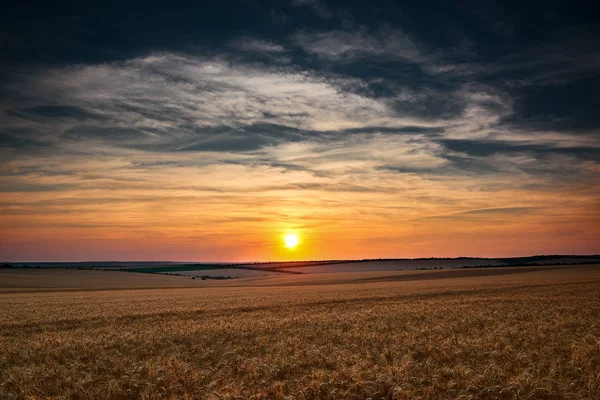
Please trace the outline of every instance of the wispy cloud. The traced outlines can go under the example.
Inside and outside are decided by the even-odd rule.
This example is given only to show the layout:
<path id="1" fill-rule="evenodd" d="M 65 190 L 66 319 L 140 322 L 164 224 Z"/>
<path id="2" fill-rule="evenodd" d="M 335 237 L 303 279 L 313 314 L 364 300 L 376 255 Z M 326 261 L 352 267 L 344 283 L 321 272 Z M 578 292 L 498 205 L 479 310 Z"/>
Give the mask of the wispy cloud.
<path id="1" fill-rule="evenodd" d="M 36 107 L 40 102 L 46 107 L 74 106 L 109 119 L 113 123 L 127 123 L 127 127 L 154 130 L 171 129 L 176 125 L 194 127 L 227 126 L 235 127 L 257 123 L 277 123 L 284 126 L 320 129 L 319 126 L 328 126 L 332 129 L 346 125 L 364 125 L 375 119 L 389 116 L 389 111 L 384 103 L 339 89 L 341 85 L 361 84 L 359 81 L 338 77 L 325 77 L 295 70 L 264 66 L 236 65 L 223 60 L 195 58 L 170 54 L 160 54 L 119 63 L 93 66 L 76 66 L 51 70 L 14 84 L 14 89 L 22 94 L 36 89 L 38 95 L 33 99 L 28 99 L 23 95 L 22 107 Z"/>
<path id="2" fill-rule="evenodd" d="M 382 57 L 386 59 L 400 59 L 415 62 L 419 62 L 425 60 L 422 52 L 411 38 L 399 30 L 382 30 L 373 35 L 363 29 L 350 32 L 344 31 L 309 32 L 297 33 L 294 37 L 294 42 L 307 52 L 322 58 L 340 61 L 346 61 L 376 57 Z"/>
<path id="3" fill-rule="evenodd" d="M 285 48 L 283 45 L 259 39 L 248 37 L 244 37 L 240 38 L 237 38 L 231 41 L 230 44 L 233 48 L 244 51 L 252 52 L 271 53 L 281 53 L 285 52 Z"/>
<path id="4" fill-rule="evenodd" d="M 307 7 L 313 11 L 317 15 L 322 18 L 327 19 L 333 18 L 334 14 L 325 3 L 324 1 L 316 0 L 292 0 L 291 2 L 294 7 Z"/>

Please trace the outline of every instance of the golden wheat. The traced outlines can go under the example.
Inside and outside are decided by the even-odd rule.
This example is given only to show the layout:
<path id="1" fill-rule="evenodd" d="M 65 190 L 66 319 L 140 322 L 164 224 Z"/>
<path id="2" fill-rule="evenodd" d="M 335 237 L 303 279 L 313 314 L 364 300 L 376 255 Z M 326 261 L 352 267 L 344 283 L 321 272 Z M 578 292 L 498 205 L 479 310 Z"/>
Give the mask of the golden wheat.
<path id="1" fill-rule="evenodd" d="M 538 271 L 513 276 L 313 286 L 235 287 L 87 292 L 13 293 L 0 294 L 0 397 L 4 399 L 20 398 L 121 398 L 320 399 L 342 398 L 359 399 L 516 399 L 596 399 L 600 398 L 600 268 L 592 266 L 556 271 Z"/>

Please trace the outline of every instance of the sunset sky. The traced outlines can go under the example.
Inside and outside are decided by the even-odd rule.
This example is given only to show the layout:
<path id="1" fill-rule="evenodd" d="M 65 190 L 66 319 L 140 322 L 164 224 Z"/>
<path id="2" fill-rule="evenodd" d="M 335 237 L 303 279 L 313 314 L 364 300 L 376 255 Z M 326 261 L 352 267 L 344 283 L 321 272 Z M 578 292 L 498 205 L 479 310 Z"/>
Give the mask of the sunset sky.
<path id="1" fill-rule="evenodd" d="M 2 10 L 0 23 L 0 261 L 155 260 L 194 261 L 226 261 L 405 257 L 504 256 L 600 253 L 600 28 L 595 11 L 572 2 L 417 1 L 405 2 L 294 0 L 290 1 L 198 2 L 61 2 L 45 7 L 23 2 Z M 284 236 L 296 233 L 300 242 L 293 250 L 285 246 Z"/>

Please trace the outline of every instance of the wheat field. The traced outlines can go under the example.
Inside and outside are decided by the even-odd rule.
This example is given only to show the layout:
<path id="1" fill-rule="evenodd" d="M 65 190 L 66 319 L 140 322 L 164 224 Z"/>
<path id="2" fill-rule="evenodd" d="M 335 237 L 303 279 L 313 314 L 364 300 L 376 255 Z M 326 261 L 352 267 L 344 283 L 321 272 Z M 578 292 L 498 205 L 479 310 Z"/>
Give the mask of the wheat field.
<path id="1" fill-rule="evenodd" d="M 254 280 L 236 282 L 236 286 L 93 291 L 89 290 L 40 292 L 15 288 L 0 294 L 0 399 L 60 398 L 85 399 L 173 398 L 204 399 L 600 399 L 600 265 L 589 265 L 472 277 L 473 271 L 457 271 L 455 275 L 434 279 L 386 280 L 383 275 L 373 282 L 358 276 L 340 283 L 312 284 L 306 276 L 300 285 L 288 285 L 296 277 L 287 277 L 263 287 Z"/>

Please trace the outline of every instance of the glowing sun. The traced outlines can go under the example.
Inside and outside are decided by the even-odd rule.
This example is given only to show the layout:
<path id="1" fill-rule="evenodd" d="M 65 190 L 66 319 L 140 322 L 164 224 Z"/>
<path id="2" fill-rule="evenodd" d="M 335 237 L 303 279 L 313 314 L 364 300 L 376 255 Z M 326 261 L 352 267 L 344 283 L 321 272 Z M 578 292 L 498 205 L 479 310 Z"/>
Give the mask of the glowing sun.
<path id="1" fill-rule="evenodd" d="M 295 234 L 288 234 L 284 236 L 284 242 L 286 247 L 290 249 L 293 249 L 298 245 L 299 241 L 298 236 Z"/>

